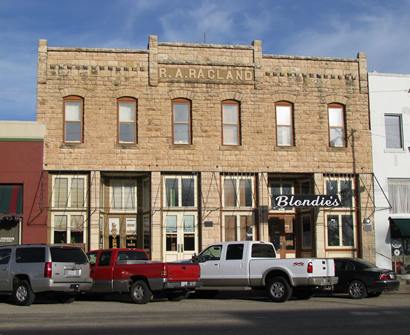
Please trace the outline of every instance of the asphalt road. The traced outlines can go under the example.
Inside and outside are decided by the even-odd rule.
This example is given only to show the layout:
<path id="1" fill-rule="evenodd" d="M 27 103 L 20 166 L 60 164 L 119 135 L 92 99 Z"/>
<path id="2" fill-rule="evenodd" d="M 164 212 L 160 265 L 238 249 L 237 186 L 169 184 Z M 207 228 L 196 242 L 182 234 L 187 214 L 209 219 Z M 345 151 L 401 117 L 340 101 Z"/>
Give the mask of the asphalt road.
<path id="1" fill-rule="evenodd" d="M 272 303 L 259 294 L 230 292 L 214 299 L 188 299 L 178 302 L 158 300 L 145 305 L 136 305 L 123 298 L 91 300 L 82 300 L 66 305 L 50 300 L 42 300 L 29 307 L 19 307 L 8 304 L 4 298 L 0 304 L 0 335 L 17 334 L 21 335 L 42 334 L 71 335 L 84 334 L 91 335 L 148 334 L 152 335 L 161 334 L 195 335 L 208 334 L 232 334 L 236 335 L 247 334 L 284 334 L 358 334 L 362 335 L 371 334 L 410 334 L 410 294 L 386 294 L 376 298 L 353 300 L 343 297 L 315 297 L 307 301 L 290 301 L 279 304 Z"/>

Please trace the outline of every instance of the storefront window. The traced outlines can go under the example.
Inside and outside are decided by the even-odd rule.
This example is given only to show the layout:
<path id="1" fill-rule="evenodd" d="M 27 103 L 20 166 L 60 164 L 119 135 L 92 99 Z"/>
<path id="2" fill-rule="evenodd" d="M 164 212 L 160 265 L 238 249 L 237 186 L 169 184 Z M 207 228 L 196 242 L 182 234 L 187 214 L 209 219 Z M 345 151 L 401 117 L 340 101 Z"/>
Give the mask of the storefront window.
<path id="1" fill-rule="evenodd" d="M 165 191 L 164 194 L 165 197 L 164 202 L 165 207 L 196 207 L 196 184 L 197 180 L 196 176 L 164 176 Z"/>
<path id="2" fill-rule="evenodd" d="M 228 207 L 245 208 L 254 207 L 254 176 L 223 176 L 223 201 L 224 207 Z"/>
<path id="3" fill-rule="evenodd" d="M 327 214 L 327 236 L 328 246 L 335 247 L 354 247 L 354 219 L 353 215 L 349 214 Z"/>

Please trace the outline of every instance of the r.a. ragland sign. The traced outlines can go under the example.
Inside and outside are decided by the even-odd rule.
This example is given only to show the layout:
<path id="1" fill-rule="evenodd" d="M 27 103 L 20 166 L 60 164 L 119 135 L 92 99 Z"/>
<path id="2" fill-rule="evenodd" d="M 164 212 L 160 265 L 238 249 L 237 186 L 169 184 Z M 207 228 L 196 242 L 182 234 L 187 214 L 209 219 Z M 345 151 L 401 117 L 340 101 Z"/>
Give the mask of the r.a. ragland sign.
<path id="1" fill-rule="evenodd" d="M 248 83 L 253 83 L 254 77 L 254 72 L 252 68 L 246 67 L 228 67 L 216 66 L 212 67 L 206 66 L 186 66 L 164 65 L 160 65 L 158 72 L 160 81 L 179 81 L 212 82 L 227 82 L 247 84 Z"/>
<path id="2" fill-rule="evenodd" d="M 273 208 L 283 208 L 294 207 L 299 208 L 326 207 L 328 208 L 341 207 L 341 202 L 338 196 L 332 195 L 278 195 L 272 197 L 272 204 Z"/>

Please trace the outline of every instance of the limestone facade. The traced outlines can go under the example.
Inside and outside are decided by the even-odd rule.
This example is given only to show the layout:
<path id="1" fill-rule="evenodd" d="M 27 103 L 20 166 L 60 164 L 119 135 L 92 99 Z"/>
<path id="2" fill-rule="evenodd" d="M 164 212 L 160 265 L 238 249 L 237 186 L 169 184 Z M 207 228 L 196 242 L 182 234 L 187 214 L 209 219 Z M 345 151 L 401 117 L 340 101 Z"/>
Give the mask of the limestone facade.
<path id="1" fill-rule="evenodd" d="M 179 249 L 181 245 L 195 243 L 194 251 L 198 252 L 208 245 L 225 238 L 227 222 L 238 213 L 236 226 L 250 213 L 253 228 L 248 238 L 274 241 L 286 251 L 282 256 L 291 257 L 301 255 L 332 256 L 353 255 L 374 260 L 374 233 L 372 227 L 362 227 L 364 217 L 372 220 L 373 210 L 371 198 L 373 190 L 371 144 L 368 97 L 367 62 L 365 55 L 360 52 L 355 59 L 340 59 L 268 55 L 262 53 L 262 41 L 255 40 L 251 45 L 228 45 L 169 43 L 159 42 L 157 36 L 150 36 L 147 50 L 49 47 L 46 40 L 39 41 L 37 93 L 37 121 L 46 124 L 44 167 L 50 174 L 50 182 L 65 175 L 84 176 L 84 207 L 74 210 L 69 206 L 56 209 L 51 185 L 49 239 L 53 243 L 54 228 L 53 211 L 62 215 L 71 211 L 84 216 L 83 244 L 90 249 L 110 246 L 110 235 L 115 215 L 122 215 L 119 229 L 124 235 L 126 222 L 133 226 L 132 217 L 136 218 L 136 246 L 147 248 L 154 259 L 170 259 L 190 256 Z M 276 213 L 271 208 L 270 195 L 272 184 L 291 181 L 292 191 L 297 193 L 302 181 L 309 180 L 310 194 L 326 194 L 326 180 L 330 178 L 352 179 L 354 197 L 350 211 L 354 214 L 354 246 L 328 246 L 327 209 L 310 209 L 279 212 L 280 216 L 289 214 L 291 218 L 285 229 L 269 228 Z M 189 207 L 168 208 L 166 178 L 168 176 L 194 176 L 195 203 Z M 250 177 L 253 201 L 249 208 L 226 208 L 224 204 L 224 184 L 226 176 Z M 136 102 L 136 142 L 131 144 L 118 143 L 118 99 L 122 97 L 134 98 Z M 65 142 L 64 100 L 71 96 L 82 97 L 82 138 L 80 143 Z M 136 211 L 114 212 L 111 205 L 113 179 L 131 179 L 136 181 Z M 174 144 L 173 105 L 174 99 L 190 100 L 190 144 Z M 223 120 L 221 103 L 226 100 L 238 102 L 239 110 L 239 145 L 223 145 Z M 293 146 L 278 146 L 275 106 L 278 102 L 291 103 L 293 110 Z M 344 106 L 346 144 L 341 147 L 329 147 L 329 105 L 334 103 Z M 310 248 L 301 248 L 303 229 L 302 214 L 310 215 L 312 227 L 303 232 L 311 235 Z M 192 231 L 180 226 L 178 212 L 192 214 L 194 222 L 194 241 L 190 240 Z M 341 242 L 344 233 L 341 215 L 338 228 Z M 175 215 L 178 227 L 175 233 L 173 220 L 166 215 Z M 145 209 L 143 197 L 149 200 Z M 168 248 L 180 255 L 168 253 Z"/>

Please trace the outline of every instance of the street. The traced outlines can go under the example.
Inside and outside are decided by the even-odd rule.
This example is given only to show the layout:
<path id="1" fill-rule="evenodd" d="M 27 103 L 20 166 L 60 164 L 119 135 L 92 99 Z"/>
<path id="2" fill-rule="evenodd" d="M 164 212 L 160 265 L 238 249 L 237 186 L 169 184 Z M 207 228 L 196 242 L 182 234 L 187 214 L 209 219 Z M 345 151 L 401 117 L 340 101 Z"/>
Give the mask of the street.
<path id="1" fill-rule="evenodd" d="M 94 300 L 81 298 L 73 303 L 66 305 L 50 300 L 40 301 L 29 307 L 19 307 L 9 304 L 6 299 L 2 299 L 0 305 L 0 335 L 17 334 L 85 334 L 89 335 L 120 334 L 215 334 L 270 334 L 274 333 L 297 334 L 303 333 L 320 334 L 384 334 L 388 333 L 401 334 L 408 334 L 410 326 L 410 294 L 384 294 L 380 297 L 360 300 L 352 300 L 346 297 L 315 297 L 306 301 L 293 300 L 280 304 L 273 303 L 264 298 L 263 294 L 230 292 L 213 299 L 188 299 L 178 302 L 171 302 L 164 300 L 157 300 L 145 305 L 134 305 L 125 298 L 115 297 L 111 300 L 103 299 Z"/>

